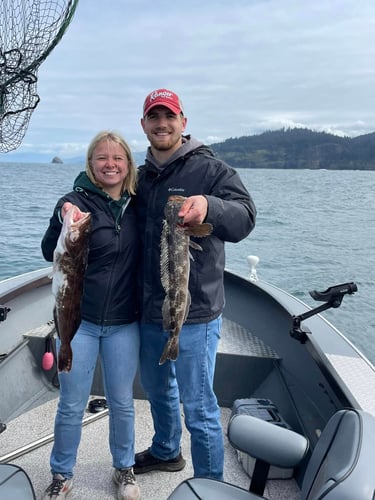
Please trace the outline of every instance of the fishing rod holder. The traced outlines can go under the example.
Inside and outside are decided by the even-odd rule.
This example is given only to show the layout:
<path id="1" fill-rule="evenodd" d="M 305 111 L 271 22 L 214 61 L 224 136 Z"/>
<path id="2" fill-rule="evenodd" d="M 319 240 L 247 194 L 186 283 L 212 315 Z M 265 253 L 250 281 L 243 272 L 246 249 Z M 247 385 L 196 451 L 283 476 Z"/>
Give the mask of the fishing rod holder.
<path id="1" fill-rule="evenodd" d="M 326 303 L 299 315 L 293 317 L 293 325 L 290 331 L 291 336 L 303 344 L 307 341 L 307 332 L 301 329 L 301 322 L 330 308 L 337 308 L 340 306 L 345 295 L 355 293 L 358 289 L 357 285 L 353 282 L 349 282 L 329 287 L 324 292 L 319 292 L 315 290 L 309 292 L 310 296 L 317 301 L 322 301 Z"/>
<path id="2" fill-rule="evenodd" d="M 8 312 L 12 311 L 11 310 L 10 308 L 2 305 L 0 305 L 0 321 L 5 321 L 7 317 Z"/>

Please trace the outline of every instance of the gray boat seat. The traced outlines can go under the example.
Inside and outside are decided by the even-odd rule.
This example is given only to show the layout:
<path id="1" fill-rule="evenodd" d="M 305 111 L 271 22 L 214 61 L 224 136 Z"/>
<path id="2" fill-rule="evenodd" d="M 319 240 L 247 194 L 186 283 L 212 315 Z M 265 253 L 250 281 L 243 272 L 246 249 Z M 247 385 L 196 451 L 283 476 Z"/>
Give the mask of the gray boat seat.
<path id="1" fill-rule="evenodd" d="M 375 447 L 375 417 L 365 412 L 351 409 L 339 410 L 332 416 L 321 435 L 313 451 L 304 476 L 301 491 L 301 500 L 375 500 L 375 476 L 371 458 Z M 296 466 L 307 453 L 308 443 L 304 437 L 287 429 L 248 415 L 235 414 L 228 424 L 228 438 L 233 446 L 255 458 L 255 465 L 250 485 L 249 491 L 227 483 L 205 478 L 190 478 L 181 483 L 168 498 L 168 500 L 192 500 L 198 498 L 202 500 L 257 500 L 263 497 L 264 489 L 270 465 L 287 468 Z"/>
<path id="2" fill-rule="evenodd" d="M 27 474 L 22 468 L 12 464 L 0 464 L 0 499 L 9 500 L 35 500 L 36 498 L 34 490 L 30 480 Z"/>

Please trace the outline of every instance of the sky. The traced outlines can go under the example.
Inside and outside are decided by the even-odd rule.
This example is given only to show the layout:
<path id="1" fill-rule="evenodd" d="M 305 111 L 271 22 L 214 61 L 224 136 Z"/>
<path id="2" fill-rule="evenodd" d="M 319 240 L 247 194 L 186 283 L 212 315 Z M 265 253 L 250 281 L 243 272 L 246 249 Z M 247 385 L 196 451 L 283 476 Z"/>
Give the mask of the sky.
<path id="1" fill-rule="evenodd" d="M 149 92 L 158 88 L 167 88 L 176 92 L 182 100 L 188 121 L 186 132 L 207 144 L 223 141 L 228 138 L 257 134 L 286 127 L 303 127 L 348 136 L 357 136 L 375 131 L 375 1 L 368 0 L 192 0 L 188 2 L 157 0 L 79 0 L 75 15 L 63 38 L 41 65 L 38 72 L 38 93 L 41 101 L 32 115 L 22 144 L 12 153 L 0 154 L 0 161 L 10 161 L 14 153 L 43 153 L 64 158 L 83 156 L 92 137 L 102 130 L 115 130 L 122 134 L 135 152 L 145 150 L 148 143 L 140 124 L 144 99 Z"/>

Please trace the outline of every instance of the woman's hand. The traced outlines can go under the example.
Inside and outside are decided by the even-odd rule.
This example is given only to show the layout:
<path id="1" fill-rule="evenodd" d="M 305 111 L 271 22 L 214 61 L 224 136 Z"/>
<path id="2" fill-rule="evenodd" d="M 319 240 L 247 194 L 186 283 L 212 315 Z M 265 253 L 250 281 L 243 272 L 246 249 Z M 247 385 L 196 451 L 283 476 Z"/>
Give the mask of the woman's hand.
<path id="1" fill-rule="evenodd" d="M 61 217 L 63 220 L 66 214 L 73 205 L 73 204 L 69 202 L 65 202 L 61 208 Z"/>

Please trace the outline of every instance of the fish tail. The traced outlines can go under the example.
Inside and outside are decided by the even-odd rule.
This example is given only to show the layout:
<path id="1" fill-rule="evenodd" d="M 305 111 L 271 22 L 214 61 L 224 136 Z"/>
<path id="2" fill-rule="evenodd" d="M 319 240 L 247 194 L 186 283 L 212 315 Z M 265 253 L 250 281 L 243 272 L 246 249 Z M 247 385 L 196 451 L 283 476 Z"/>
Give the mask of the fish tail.
<path id="1" fill-rule="evenodd" d="M 170 360 L 174 361 L 177 359 L 179 350 L 178 339 L 178 337 L 173 337 L 168 340 L 168 341 L 166 345 L 159 361 L 159 365 L 160 365 L 164 364 L 166 360 Z"/>
<path id="2" fill-rule="evenodd" d="M 61 344 L 61 346 L 59 350 L 58 359 L 58 371 L 61 372 L 68 372 L 71 370 L 72 364 L 72 359 L 73 355 L 72 350 L 70 344 Z"/>

